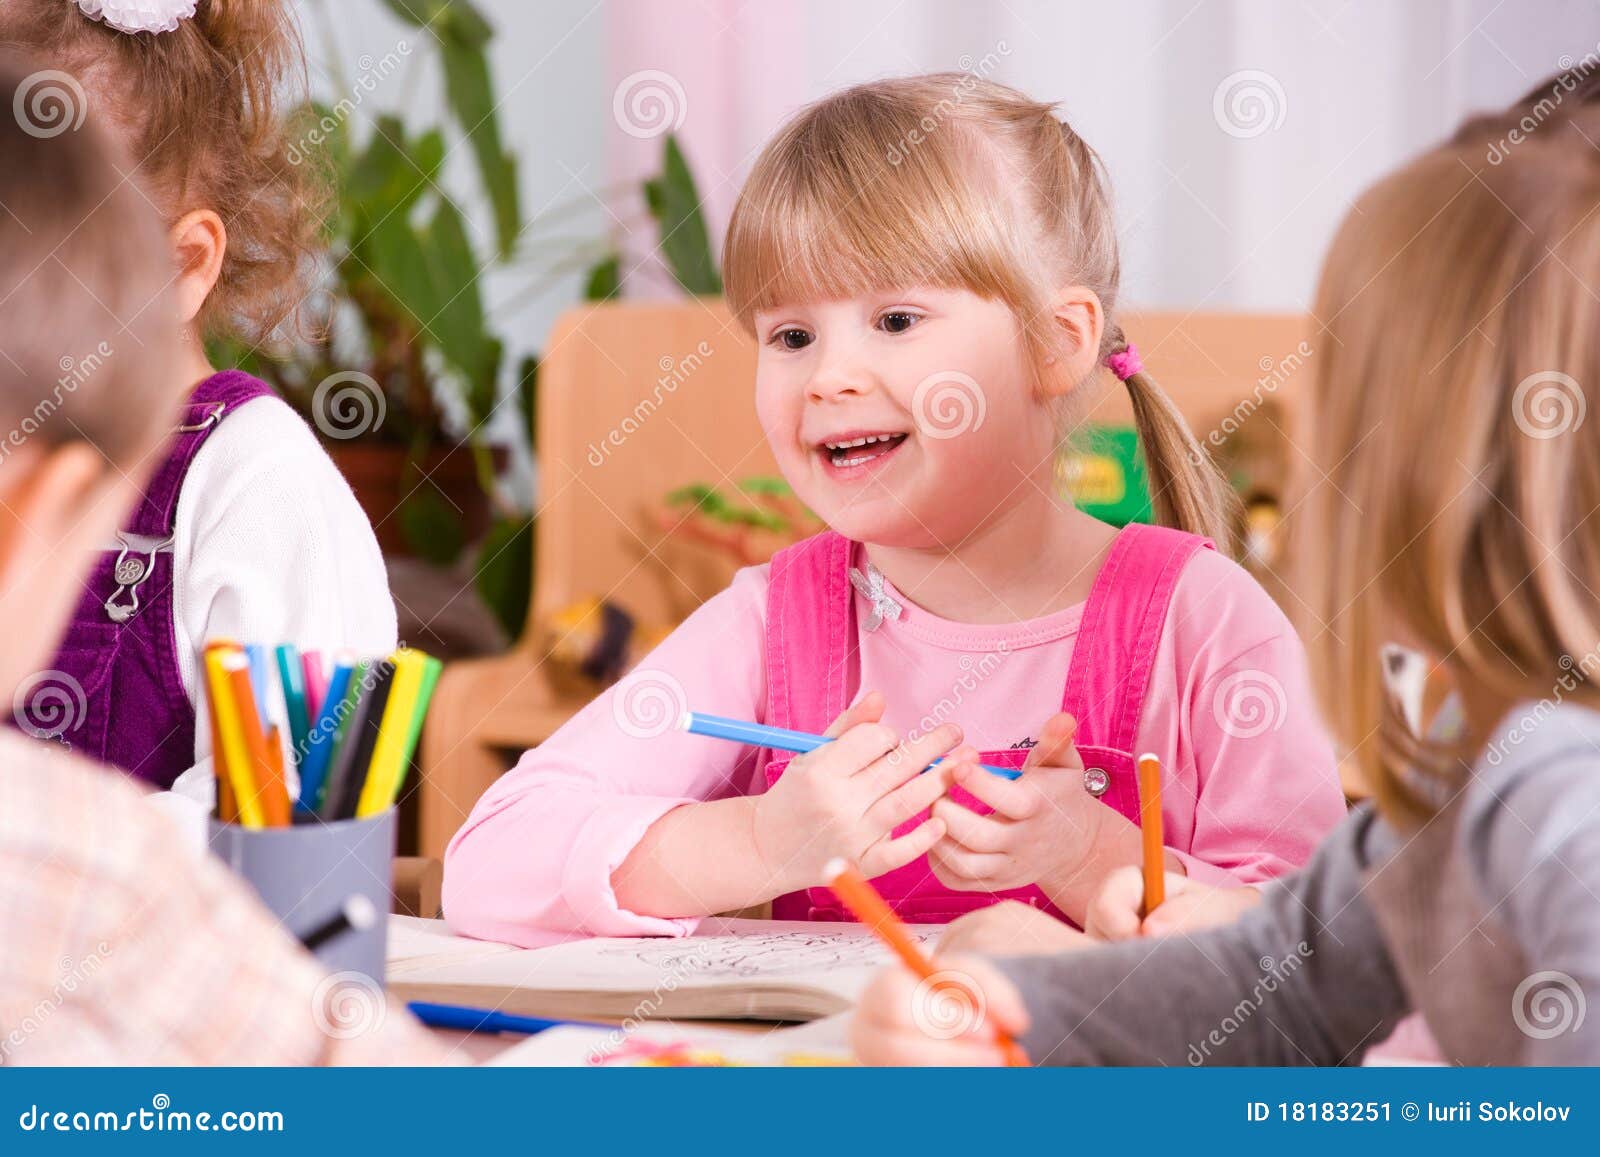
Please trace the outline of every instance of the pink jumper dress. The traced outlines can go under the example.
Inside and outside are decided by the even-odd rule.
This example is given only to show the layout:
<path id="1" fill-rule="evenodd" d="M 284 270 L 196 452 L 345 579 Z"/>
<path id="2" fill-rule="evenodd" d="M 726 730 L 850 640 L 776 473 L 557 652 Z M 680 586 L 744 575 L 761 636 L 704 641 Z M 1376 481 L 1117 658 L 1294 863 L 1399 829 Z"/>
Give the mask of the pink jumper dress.
<path id="1" fill-rule="evenodd" d="M 1078 720 L 1076 745 L 1085 765 L 1085 786 L 1092 794 L 1134 823 L 1139 822 L 1135 747 L 1141 711 L 1171 598 L 1184 565 L 1197 550 L 1213 548 L 1209 540 L 1168 528 L 1133 523 L 1117 534 L 1085 605 L 1062 697 L 1062 708 Z M 850 704 L 859 689 L 857 595 L 848 578 L 854 544 L 830 530 L 783 550 L 771 563 L 767 609 L 768 725 L 821 733 Z M 899 916 L 909 922 L 942 923 L 1005 898 L 1019 900 L 1065 918 L 1035 886 L 992 893 L 949 890 L 936 879 L 925 856 L 873 881 Z M 842 921 L 850 917 L 826 886 L 818 886 L 778 897 L 773 904 L 773 919 Z M 982 752 L 982 763 L 1020 769 L 1026 748 Z M 764 774 L 768 787 L 785 772 L 790 756 L 767 760 Z M 953 797 L 982 815 L 990 810 L 958 786 Z M 917 817 L 896 830 L 896 836 L 912 829 L 923 817 Z"/>

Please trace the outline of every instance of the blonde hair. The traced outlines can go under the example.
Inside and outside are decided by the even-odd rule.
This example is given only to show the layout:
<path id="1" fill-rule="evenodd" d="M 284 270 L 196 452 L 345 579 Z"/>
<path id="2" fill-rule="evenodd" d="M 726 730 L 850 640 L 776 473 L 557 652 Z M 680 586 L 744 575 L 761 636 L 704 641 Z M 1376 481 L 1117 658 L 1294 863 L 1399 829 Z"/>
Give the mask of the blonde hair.
<path id="1" fill-rule="evenodd" d="M 1440 658 L 1457 685 L 1482 687 L 1509 700 L 1563 698 L 1600 707 L 1600 692 L 1588 677 L 1600 660 L 1600 536 L 1587 521 L 1600 503 L 1600 305 L 1582 279 L 1600 266 L 1600 168 L 1585 141 L 1600 133 L 1600 116 L 1574 106 L 1570 124 L 1551 125 L 1492 163 L 1475 133 L 1409 165 L 1362 196 L 1336 235 L 1323 272 L 1314 312 L 1325 327 L 1309 414 L 1311 478 L 1294 530 L 1303 571 L 1297 586 L 1316 621 L 1304 624 L 1321 701 L 1390 819 L 1411 825 L 1430 815 L 1482 736 L 1457 746 L 1414 741 L 1387 700 L 1379 674 L 1378 649 L 1389 639 L 1417 646 Z"/>
<path id="2" fill-rule="evenodd" d="M 852 87 L 810 105 L 787 123 L 761 153 L 735 205 L 724 251 L 724 282 L 730 307 L 749 332 L 756 312 L 788 302 L 828 300 L 913 284 L 963 289 L 1007 304 L 1016 316 L 1036 371 L 1059 345 L 1049 310 L 1052 295 L 1066 284 L 1083 285 L 1098 294 L 1106 317 L 1101 358 L 1127 346 L 1115 314 L 1121 269 L 1107 184 L 1098 155 L 1049 105 L 968 73 L 943 73 L 880 81 Z M 1229 542 L 1236 499 L 1177 410 L 1148 374 L 1140 372 L 1126 380 L 1144 453 L 1157 517 L 1164 524 Z M 1093 401 L 1080 387 L 1059 414 L 1064 429 Z"/>

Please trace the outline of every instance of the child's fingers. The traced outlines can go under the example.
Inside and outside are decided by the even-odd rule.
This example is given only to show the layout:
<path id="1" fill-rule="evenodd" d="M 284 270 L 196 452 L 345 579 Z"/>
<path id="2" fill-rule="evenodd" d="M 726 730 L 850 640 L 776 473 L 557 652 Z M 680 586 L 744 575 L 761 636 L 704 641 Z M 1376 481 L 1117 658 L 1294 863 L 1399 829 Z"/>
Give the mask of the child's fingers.
<path id="1" fill-rule="evenodd" d="M 1139 910 L 1143 896 L 1143 878 L 1141 870 L 1137 866 L 1127 865 L 1116 869 L 1107 876 L 1099 891 L 1091 901 L 1086 911 L 1085 930 L 1089 935 L 1109 941 L 1133 938 L 1141 933 Z"/>
<path id="2" fill-rule="evenodd" d="M 857 1059 L 867 1065 L 999 1066 L 1005 1062 L 994 1029 L 1006 1024 L 1027 1023 L 1013 987 L 981 961 L 959 959 L 940 963 L 947 983 L 954 976 L 963 992 L 948 983 L 938 989 L 899 967 L 884 968 L 863 992 L 850 1026 L 850 1043 Z M 972 1015 L 969 1031 L 949 1036 L 946 1009 L 941 1005 L 949 1001 L 961 1001 L 964 1008 L 983 1009 L 983 1016 Z M 998 1002 L 998 1018 L 988 1011 Z"/>
<path id="3" fill-rule="evenodd" d="M 862 768 L 876 764 L 882 757 L 896 748 L 899 738 L 892 728 L 877 722 L 864 722 L 853 725 L 837 739 L 799 757 L 807 769 L 829 768 L 843 776 L 853 775 Z"/>
<path id="4" fill-rule="evenodd" d="M 957 783 L 997 813 L 1011 820 L 1024 820 L 1035 814 L 1040 804 L 1040 797 L 1036 789 L 1022 779 L 1009 780 L 986 770 L 974 762 L 964 762 L 955 766 L 954 775 Z"/>
<path id="5" fill-rule="evenodd" d="M 931 818 L 897 839 L 887 835 L 869 847 L 863 855 L 859 867 L 867 877 L 875 877 L 897 869 L 928 853 L 944 837 L 945 831 L 943 820 Z"/>
<path id="6" fill-rule="evenodd" d="M 944 723 L 914 740 L 904 741 L 870 767 L 862 771 L 874 796 L 881 796 L 920 773 L 963 741 L 961 730 L 955 723 Z"/>
<path id="7" fill-rule="evenodd" d="M 949 838 L 969 850 L 980 852 L 998 852 L 1006 849 L 1008 837 L 1007 827 L 1012 821 L 991 816 L 979 816 L 970 809 L 946 796 L 932 803 L 933 814 L 945 822 Z"/>
<path id="8" fill-rule="evenodd" d="M 969 883 L 974 886 L 965 890 L 981 890 L 983 883 L 1001 874 L 1010 865 L 1009 857 L 1001 854 L 971 851 L 950 840 L 943 840 L 929 852 L 930 859 L 942 866 L 948 878 Z"/>
<path id="9" fill-rule="evenodd" d="M 887 832 L 922 812 L 943 798 L 948 788 L 949 774 L 942 766 L 913 777 L 875 801 L 865 813 L 864 820 L 871 828 Z"/>
<path id="10" fill-rule="evenodd" d="M 875 723 L 881 720 L 886 704 L 884 696 L 879 691 L 869 691 L 838 716 L 823 734 L 834 740 L 859 723 Z"/>
<path id="11" fill-rule="evenodd" d="M 1073 745 L 1076 732 L 1076 720 L 1070 713 L 1060 712 L 1046 720 L 1036 744 L 1030 751 L 1024 763 L 1024 771 L 1040 766 L 1082 766 Z"/>

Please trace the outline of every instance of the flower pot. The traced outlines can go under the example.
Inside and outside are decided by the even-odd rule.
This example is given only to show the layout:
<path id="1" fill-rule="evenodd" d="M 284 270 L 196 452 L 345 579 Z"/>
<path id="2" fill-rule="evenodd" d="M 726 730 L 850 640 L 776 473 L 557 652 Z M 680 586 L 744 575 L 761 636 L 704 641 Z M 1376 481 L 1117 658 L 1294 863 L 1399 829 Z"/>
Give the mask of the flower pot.
<path id="1" fill-rule="evenodd" d="M 474 542 L 486 532 L 491 522 L 491 506 L 479 483 L 471 447 L 465 443 L 432 447 L 417 465 L 420 472 L 407 470 L 407 448 L 395 444 L 356 441 L 325 446 L 354 492 L 358 503 L 371 521 L 384 555 L 406 557 L 413 555 L 403 533 L 400 509 L 406 499 L 427 489 L 436 492 L 463 521 L 465 542 Z M 491 449 L 496 473 L 503 469 L 506 452 L 502 446 Z"/>

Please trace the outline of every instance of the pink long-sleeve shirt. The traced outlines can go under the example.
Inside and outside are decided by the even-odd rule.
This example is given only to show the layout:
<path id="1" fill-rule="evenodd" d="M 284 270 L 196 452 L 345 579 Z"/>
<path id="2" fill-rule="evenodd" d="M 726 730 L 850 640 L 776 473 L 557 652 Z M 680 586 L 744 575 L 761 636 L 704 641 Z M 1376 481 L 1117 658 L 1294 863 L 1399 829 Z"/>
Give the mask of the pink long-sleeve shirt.
<path id="1" fill-rule="evenodd" d="M 619 907 L 610 878 L 654 821 L 677 806 L 765 790 L 756 750 L 671 729 L 683 709 L 754 720 L 766 717 L 765 653 L 768 567 L 748 567 L 641 662 L 624 682 L 602 694 L 486 792 L 447 849 L 444 912 L 455 931 L 532 947 L 576 935 L 685 935 L 698 921 L 641 915 Z M 1170 606 L 1138 728 L 1138 747 L 1163 759 L 1165 840 L 1195 878 L 1222 883 L 1257 883 L 1304 864 L 1319 839 L 1345 817 L 1333 752 L 1309 691 L 1302 646 L 1278 606 L 1240 566 L 1212 551 L 1198 551 L 1182 571 Z M 924 732 L 948 719 L 961 725 L 967 742 L 984 751 L 1027 745 L 1060 706 L 1083 605 L 1024 622 L 978 626 L 938 618 L 893 591 L 905 610 L 900 618 L 859 636 L 861 690 L 882 690 L 888 702 L 884 722 L 900 732 Z"/>

